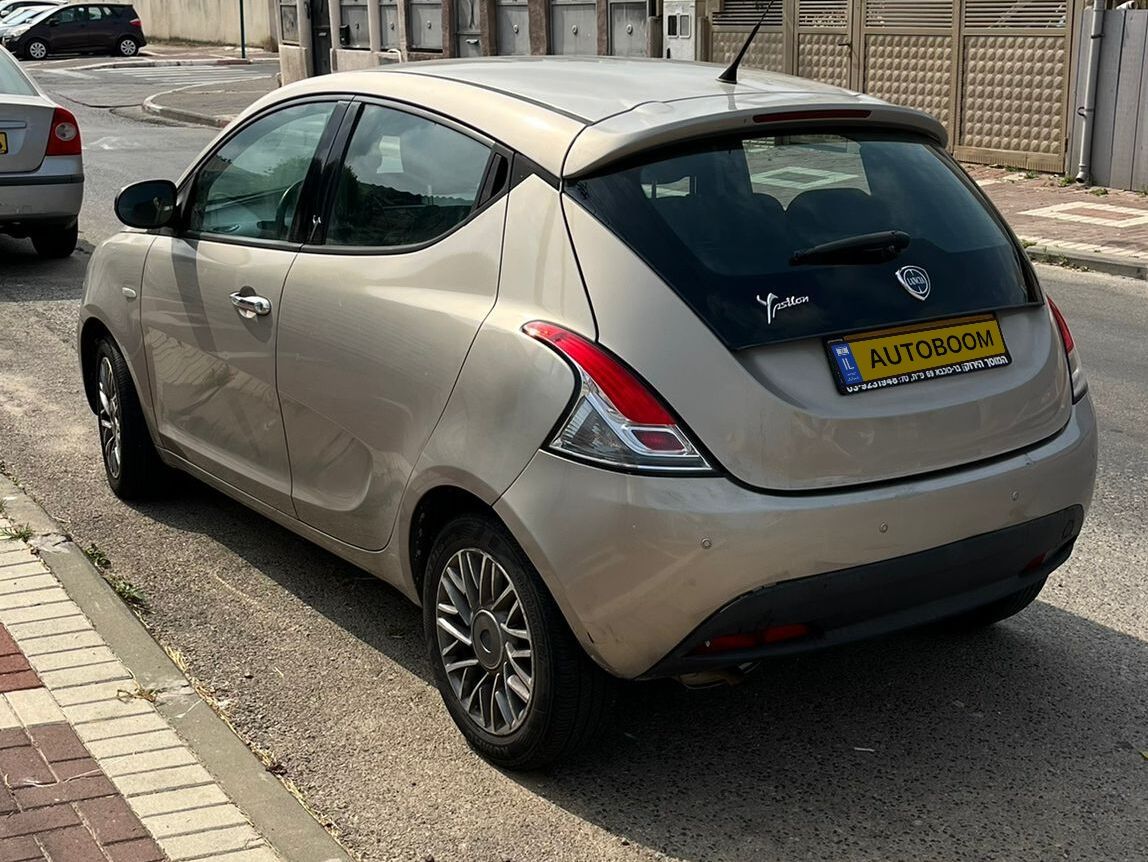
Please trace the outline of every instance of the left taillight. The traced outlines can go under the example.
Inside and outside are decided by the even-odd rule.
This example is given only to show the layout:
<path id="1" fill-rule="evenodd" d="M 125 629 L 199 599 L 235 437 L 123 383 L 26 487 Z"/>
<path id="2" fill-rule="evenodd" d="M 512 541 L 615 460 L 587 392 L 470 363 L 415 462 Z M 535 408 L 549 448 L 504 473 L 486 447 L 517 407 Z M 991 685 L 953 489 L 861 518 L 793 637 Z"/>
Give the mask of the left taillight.
<path id="1" fill-rule="evenodd" d="M 53 115 L 46 152 L 46 156 L 57 156 L 80 155 L 82 151 L 80 131 L 74 115 L 69 111 L 61 107 L 56 107 Z"/>
<path id="2" fill-rule="evenodd" d="M 1074 339 L 1063 315 L 1052 299 L 1048 298 L 1050 314 L 1061 338 L 1066 354 L 1074 402 L 1080 400 L 1087 391 L 1087 383 Z"/>
<path id="3" fill-rule="evenodd" d="M 578 376 L 580 387 L 572 406 L 549 445 L 551 450 L 582 460 L 617 469 L 653 472 L 711 473 L 713 469 L 675 417 L 637 376 L 620 361 L 600 346 L 571 331 L 550 323 L 536 321 L 525 325 L 522 331 L 553 349 L 567 360 Z"/>

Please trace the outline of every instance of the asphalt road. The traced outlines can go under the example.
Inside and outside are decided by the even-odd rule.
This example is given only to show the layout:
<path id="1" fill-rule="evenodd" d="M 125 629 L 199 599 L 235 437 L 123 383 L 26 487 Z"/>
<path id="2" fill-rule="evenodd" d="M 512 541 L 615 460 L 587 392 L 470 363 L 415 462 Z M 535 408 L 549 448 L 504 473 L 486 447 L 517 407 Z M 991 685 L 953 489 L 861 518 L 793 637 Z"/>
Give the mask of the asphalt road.
<path id="1" fill-rule="evenodd" d="M 442 707 L 422 655 L 419 614 L 394 591 L 199 484 L 182 482 L 167 502 L 129 508 L 105 488 L 93 420 L 83 400 L 73 347 L 74 316 L 87 255 L 56 263 L 38 263 L 24 243 L 0 239 L 0 461 L 84 545 L 95 542 L 152 603 L 148 621 L 159 639 L 182 654 L 193 673 L 214 690 L 242 734 L 275 755 L 313 807 L 333 821 L 348 845 L 369 860 L 778 860 L 1110 860 L 1126 862 L 1148 858 L 1148 736 L 1148 347 L 1148 284 L 1042 267 L 1041 276 L 1072 324 L 1089 376 L 1102 427 L 1100 477 L 1095 503 L 1073 560 L 1054 575 L 1039 602 L 1009 623 L 972 635 L 919 633 L 817 655 L 775 661 L 739 688 L 690 692 L 668 683 L 631 688 L 601 746 L 581 762 L 529 779 L 503 774 L 468 752 Z M 142 175 L 174 176 L 211 135 L 201 130 L 154 126 L 80 107 L 90 181 L 82 225 L 84 240 L 94 243 L 113 230 L 109 202 L 117 186 Z"/>

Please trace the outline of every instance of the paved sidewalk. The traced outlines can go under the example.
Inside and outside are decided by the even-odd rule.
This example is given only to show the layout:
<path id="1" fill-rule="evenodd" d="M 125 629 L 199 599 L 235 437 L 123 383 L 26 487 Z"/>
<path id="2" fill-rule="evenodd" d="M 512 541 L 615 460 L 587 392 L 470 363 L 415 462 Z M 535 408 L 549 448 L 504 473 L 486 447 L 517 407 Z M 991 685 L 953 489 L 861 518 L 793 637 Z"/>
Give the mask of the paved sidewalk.
<path id="1" fill-rule="evenodd" d="M 182 862 L 282 862 L 286 860 L 345 862 L 346 858 L 310 816 L 292 799 L 276 818 L 295 817 L 296 824 L 275 823 L 285 834 L 319 832 L 321 839 L 301 842 L 279 854 L 261 835 L 157 707 L 158 703 L 184 700 L 180 713 L 199 711 L 198 721 L 220 722 L 180 676 L 158 690 L 139 683 L 43 559 L 53 556 L 29 543 L 32 531 L 0 511 L 0 862 Z M 259 763 L 250 757 L 250 769 L 265 777 Z M 135 637 L 149 638 L 139 623 Z M 18 496 L 6 493 L 4 502 L 11 504 Z M 14 487 L 0 479 L 0 492 Z M 89 566 L 91 579 L 101 580 Z"/>

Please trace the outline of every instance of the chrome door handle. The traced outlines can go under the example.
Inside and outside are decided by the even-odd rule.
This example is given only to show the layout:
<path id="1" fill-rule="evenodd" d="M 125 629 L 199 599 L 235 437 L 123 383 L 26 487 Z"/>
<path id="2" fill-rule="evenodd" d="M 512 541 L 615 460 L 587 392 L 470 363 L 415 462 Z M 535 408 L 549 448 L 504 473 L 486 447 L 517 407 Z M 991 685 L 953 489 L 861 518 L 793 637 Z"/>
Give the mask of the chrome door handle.
<path id="1" fill-rule="evenodd" d="M 230 294 L 231 302 L 241 316 L 247 319 L 267 315 L 271 312 L 272 305 L 269 299 L 255 295 L 246 295 L 236 292 Z"/>

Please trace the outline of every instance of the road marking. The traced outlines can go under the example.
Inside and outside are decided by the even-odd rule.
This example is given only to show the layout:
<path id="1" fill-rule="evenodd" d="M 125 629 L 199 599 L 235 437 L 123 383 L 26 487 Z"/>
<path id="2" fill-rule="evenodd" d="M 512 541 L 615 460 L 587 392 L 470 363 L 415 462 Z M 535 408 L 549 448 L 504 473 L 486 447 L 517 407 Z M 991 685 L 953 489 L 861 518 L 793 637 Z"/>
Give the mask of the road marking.
<path id="1" fill-rule="evenodd" d="M 86 73 L 74 71 L 67 69 L 44 69 L 42 73 L 47 74 L 63 76 L 80 79 L 93 79 L 94 76 Z"/>

